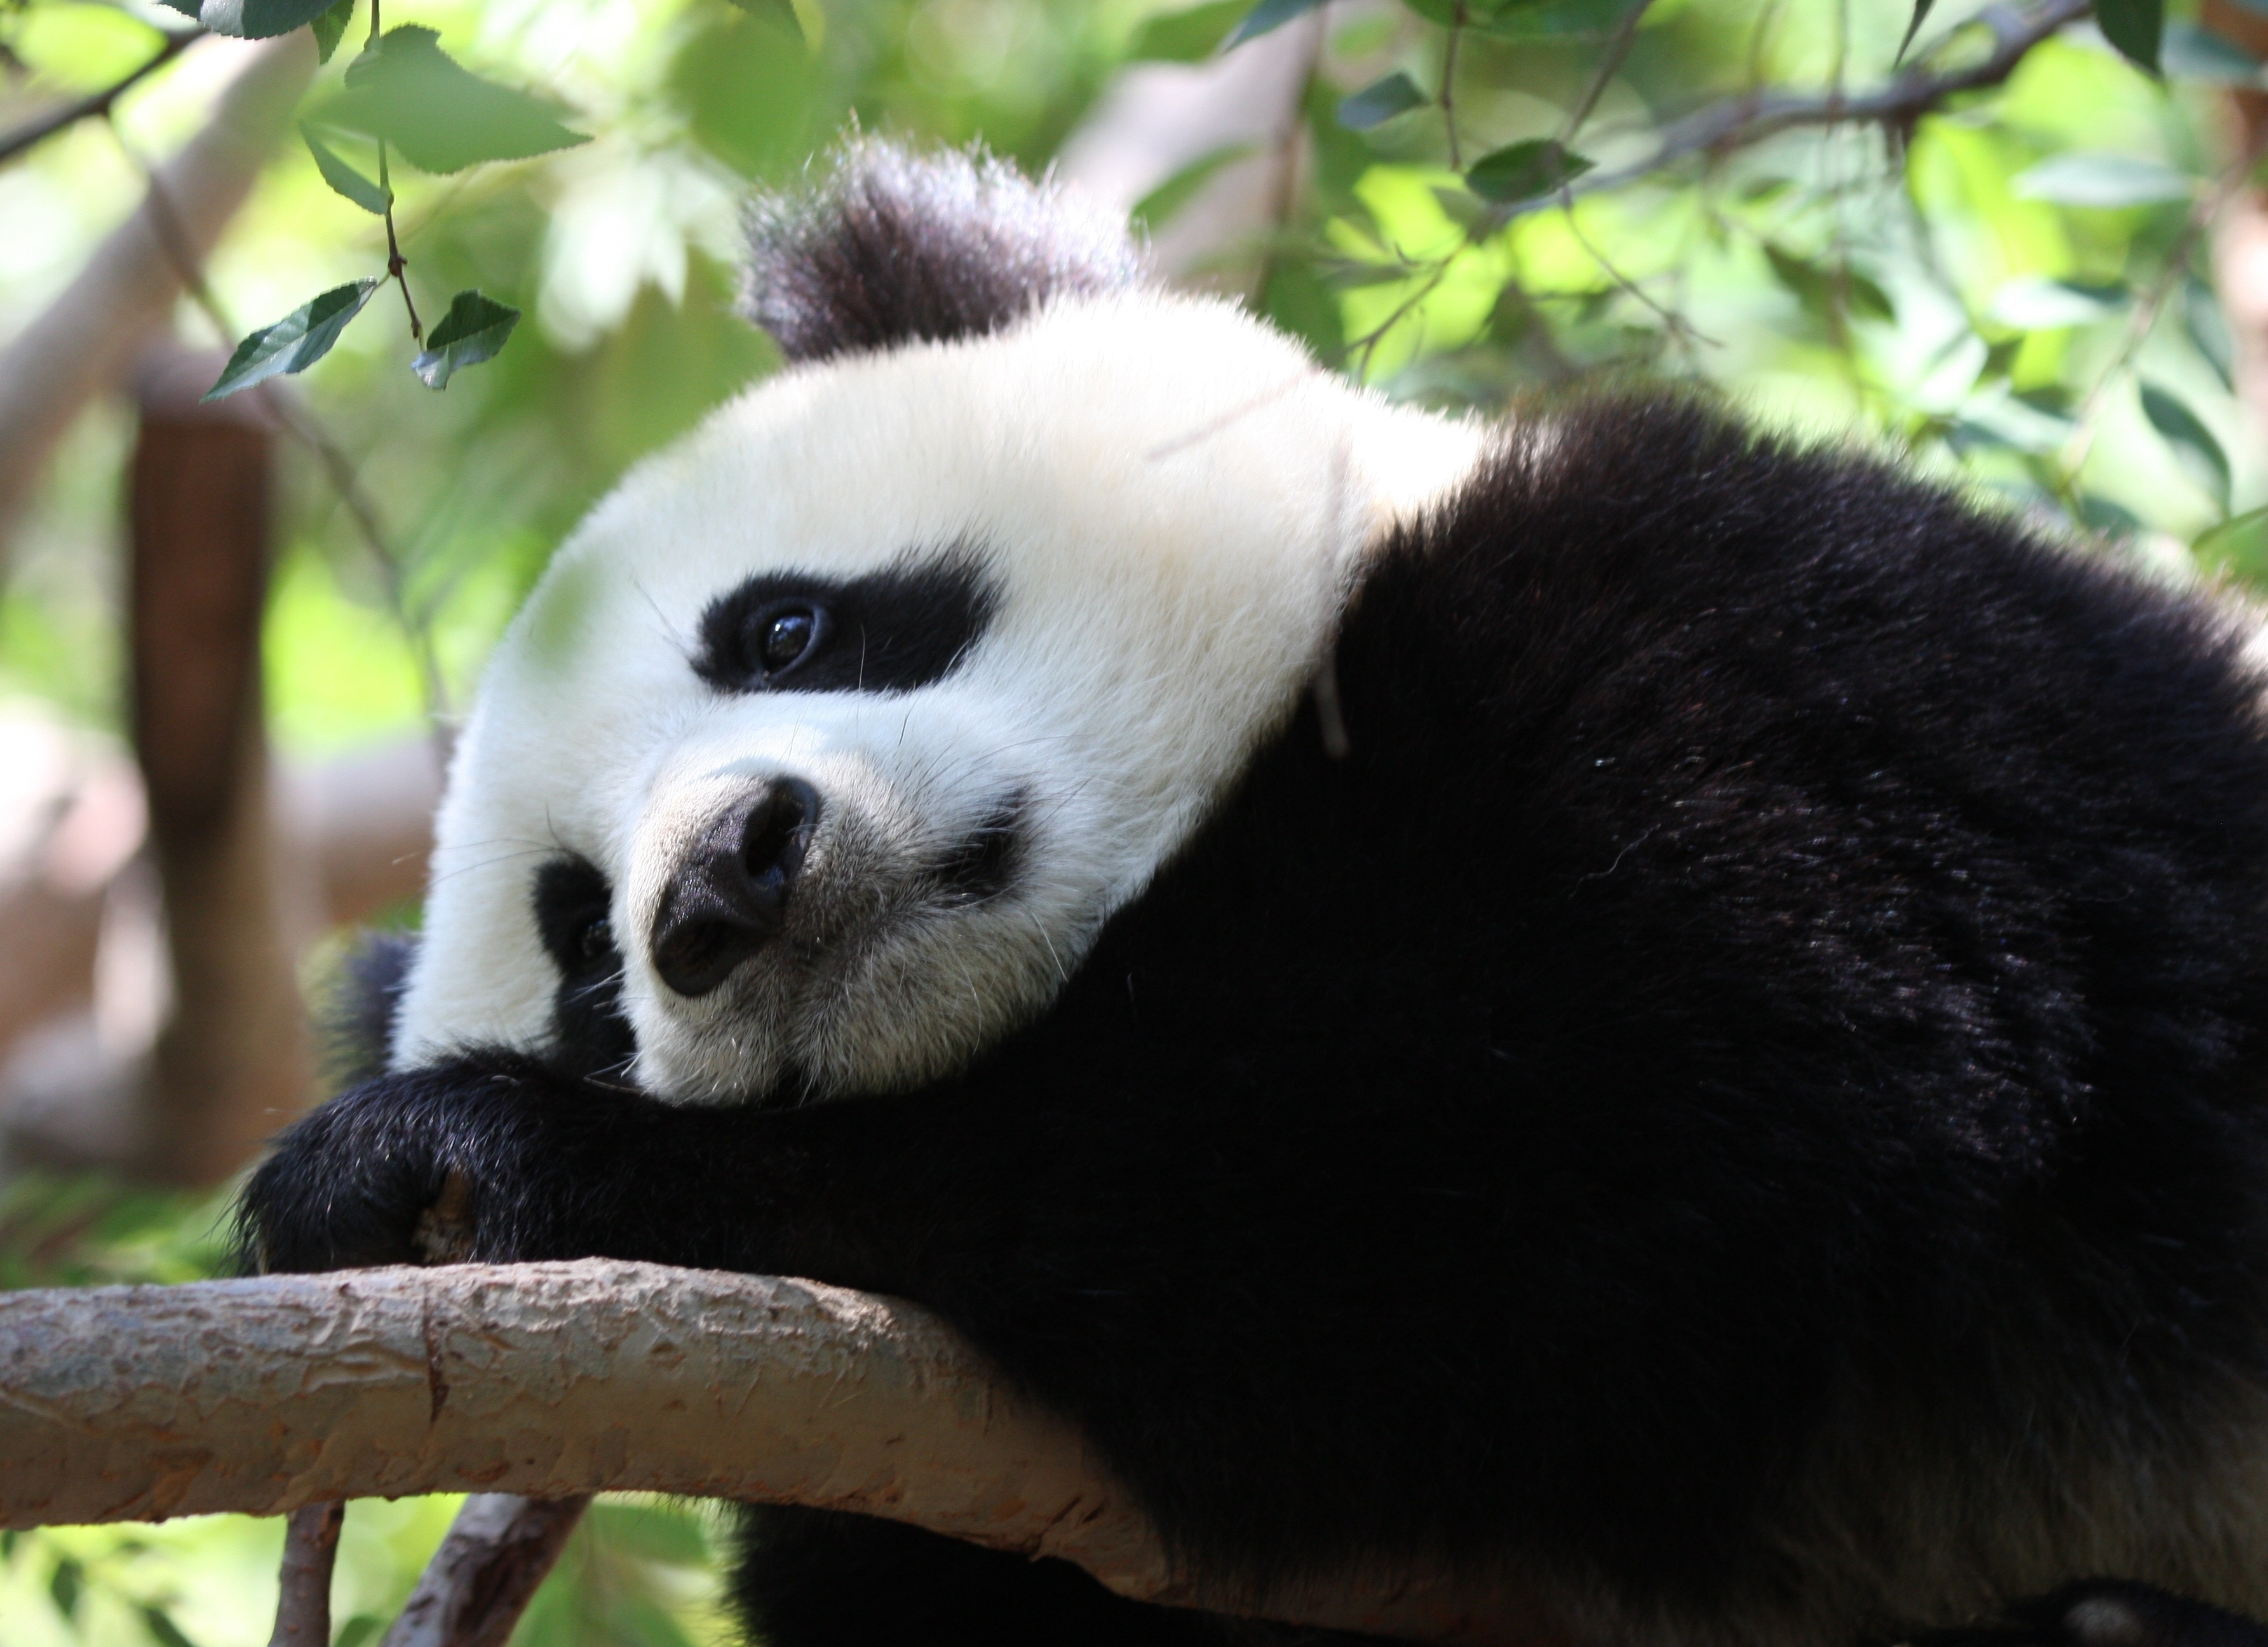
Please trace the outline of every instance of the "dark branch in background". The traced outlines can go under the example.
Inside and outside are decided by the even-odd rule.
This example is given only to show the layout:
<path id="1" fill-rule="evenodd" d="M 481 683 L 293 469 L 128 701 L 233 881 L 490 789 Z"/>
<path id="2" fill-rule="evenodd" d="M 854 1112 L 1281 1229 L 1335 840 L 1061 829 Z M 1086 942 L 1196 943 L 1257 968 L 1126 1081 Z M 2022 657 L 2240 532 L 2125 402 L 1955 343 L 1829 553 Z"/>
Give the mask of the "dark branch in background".
<path id="1" fill-rule="evenodd" d="M 141 81 L 178 56 L 206 31 L 193 28 L 167 37 L 165 43 L 152 57 L 106 88 L 32 120 L 0 137 L 0 163 L 4 163 L 55 134 L 83 120 L 107 116 L 118 99 Z"/>
<path id="2" fill-rule="evenodd" d="M 1653 154 L 1612 171 L 1592 171 L 1535 198 L 1503 203 L 1475 218 L 1456 249 L 1439 259 L 1406 267 L 1424 282 L 1382 321 L 1347 345 L 1366 374 L 1375 345 L 1436 290 L 1457 256 L 1518 218 L 1550 210 L 1571 210 L 1574 199 L 1638 181 L 1696 154 L 1719 157 L 1790 130 L 1856 123 L 1879 124 L 1901 134 L 1955 95 L 1999 86 L 2009 78 L 2031 50 L 2092 10 L 2091 0 L 2050 0 L 2026 11 L 2005 4 L 1990 7 L 1972 21 L 1992 32 L 1994 47 L 1984 59 L 1968 68 L 1941 75 L 1910 70 L 1873 92 L 1849 97 L 1838 86 L 1825 94 L 1762 88 L 1709 105 L 1665 128 Z M 1602 70 L 1564 130 L 1570 137 L 1604 91 L 1650 1 L 1639 0 L 1609 43 Z M 1586 245 L 1614 283 L 1678 327 L 1683 326 Z"/>
<path id="3" fill-rule="evenodd" d="M 1457 0 L 1448 30 L 1444 52 L 1441 83 L 1438 100 L 1444 125 L 1449 168 L 1462 173 L 1461 146 L 1457 129 L 1454 87 L 1462 37 L 1468 22 L 1468 10 L 1464 0 Z"/>
<path id="4" fill-rule="evenodd" d="M 1561 203 L 1561 200 L 1617 188 L 1653 174 L 1693 154 L 1721 155 L 1795 129 L 1871 122 L 1902 131 L 1956 94 L 1999 86 L 2010 77 L 2029 52 L 2067 25 L 2090 13 L 2092 0 L 2048 0 L 2046 4 L 2024 12 L 2006 5 L 1991 6 L 1973 21 L 1992 33 L 1994 48 L 1985 58 L 1967 69 L 1942 75 L 1909 71 L 1873 92 L 1851 97 L 1837 90 L 1822 94 L 1764 89 L 1714 103 L 1667 126 L 1653 153 L 1626 166 L 1588 174 L 1551 196 L 1509 203 L 1492 211 L 1484 222 L 1491 228 Z"/>

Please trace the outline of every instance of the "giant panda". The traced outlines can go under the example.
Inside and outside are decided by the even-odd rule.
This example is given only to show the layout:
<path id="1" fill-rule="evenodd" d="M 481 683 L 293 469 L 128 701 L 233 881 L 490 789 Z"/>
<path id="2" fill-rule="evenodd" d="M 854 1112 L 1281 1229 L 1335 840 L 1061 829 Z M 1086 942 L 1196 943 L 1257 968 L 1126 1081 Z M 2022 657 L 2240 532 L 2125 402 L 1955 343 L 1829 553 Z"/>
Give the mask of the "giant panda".
<path id="1" fill-rule="evenodd" d="M 451 771 L 420 942 L 377 1006 L 381 1067 L 284 1134 L 240 1210 L 253 1261 L 276 1271 L 410 1261 L 444 1186 L 469 1189 L 464 1252 L 496 1261 L 599 1255 L 809 1277 L 918 1300 L 1091 1439 L 1193 1572 L 1251 1584 L 1420 1561 L 1492 1576 L 1531 1599 L 1540 1639 L 1581 1647 L 1842 1647 L 1932 1637 L 2118 1646 L 2267 1640 L 2268 1420 L 2268 744 L 2249 624 L 2215 599 L 2151 582 L 1857 451 L 1762 435 L 1693 395 L 1640 388 L 1521 406 L 1495 424 L 1427 415 L 1346 382 L 1236 305 L 1156 284 L 1121 224 L 985 159 L 856 141 L 804 192 L 755 210 L 748 307 L 790 364 L 622 482 L 563 547 L 497 651 Z M 1113 1598 L 1080 1573 L 849 1516 L 752 1510 L 737 1590 L 755 1638 L 776 1647 L 1057 1647 L 1309 1637 Z"/>

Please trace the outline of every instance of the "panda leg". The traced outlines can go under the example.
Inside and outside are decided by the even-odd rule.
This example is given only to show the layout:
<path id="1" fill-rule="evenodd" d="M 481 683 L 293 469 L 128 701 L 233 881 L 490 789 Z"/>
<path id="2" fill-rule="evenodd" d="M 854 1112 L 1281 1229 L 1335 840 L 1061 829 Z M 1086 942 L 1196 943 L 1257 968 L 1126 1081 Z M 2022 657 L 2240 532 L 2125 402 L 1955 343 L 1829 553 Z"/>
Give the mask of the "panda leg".
<path id="1" fill-rule="evenodd" d="M 763 1647 L 1351 1647 L 1372 1638 L 1287 1629 L 1136 1602 L 1116 1596 L 1072 1564 L 993 1551 L 893 1522 L 856 1515 L 775 1506 L 743 1506 L 740 1561 L 734 1577 L 734 1600 L 750 1637 Z"/>
<path id="2" fill-rule="evenodd" d="M 2238 1614 L 2147 1585 L 2126 1581 L 2096 1580 L 2071 1584 L 2046 1597 L 2011 1607 L 2003 1622 L 1984 1628 L 1935 1633 L 1923 1638 L 1923 1647 L 2268 1647 L 2268 1626 Z"/>

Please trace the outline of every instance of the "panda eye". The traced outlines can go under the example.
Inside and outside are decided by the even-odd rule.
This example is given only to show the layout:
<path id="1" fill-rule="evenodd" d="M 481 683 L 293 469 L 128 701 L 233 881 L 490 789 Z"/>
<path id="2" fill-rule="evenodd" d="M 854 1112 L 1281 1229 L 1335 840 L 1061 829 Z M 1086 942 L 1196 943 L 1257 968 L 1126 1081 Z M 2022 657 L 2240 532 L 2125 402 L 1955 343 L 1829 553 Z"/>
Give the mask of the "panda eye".
<path id="1" fill-rule="evenodd" d="M 610 955 L 613 949 L 610 919 L 602 913 L 591 920 L 581 927 L 575 939 L 575 950 L 586 964 L 594 964 Z"/>
<path id="2" fill-rule="evenodd" d="M 785 672 L 805 659 L 815 646 L 821 633 L 821 617 L 816 609 L 796 605 L 770 609 L 758 614 L 750 626 L 754 661 L 765 676 L 775 676 Z"/>

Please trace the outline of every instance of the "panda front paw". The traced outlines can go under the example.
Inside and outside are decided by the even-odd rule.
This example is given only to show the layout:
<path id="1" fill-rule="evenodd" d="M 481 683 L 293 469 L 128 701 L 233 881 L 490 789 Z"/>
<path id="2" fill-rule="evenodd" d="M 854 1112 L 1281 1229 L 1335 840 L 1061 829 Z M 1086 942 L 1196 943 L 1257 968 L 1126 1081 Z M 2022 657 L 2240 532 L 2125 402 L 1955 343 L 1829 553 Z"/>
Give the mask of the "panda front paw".
<path id="1" fill-rule="evenodd" d="M 240 1266 L 250 1272 L 292 1272 L 520 1257 L 526 1163 L 541 1155 L 535 1134 L 542 1107 L 530 1089 L 541 1077 L 513 1060 L 469 1060 L 374 1080 L 339 1096 L 289 1128 L 248 1184 L 235 1215 Z"/>

